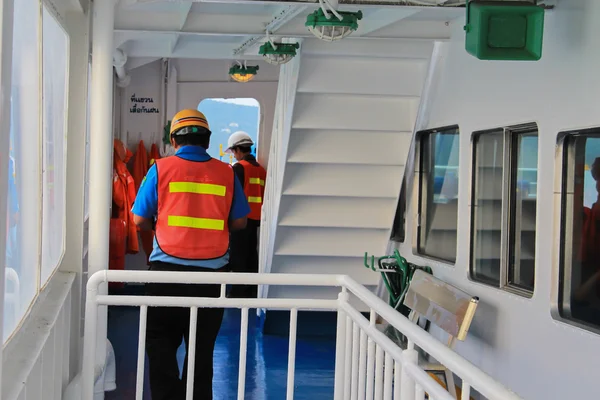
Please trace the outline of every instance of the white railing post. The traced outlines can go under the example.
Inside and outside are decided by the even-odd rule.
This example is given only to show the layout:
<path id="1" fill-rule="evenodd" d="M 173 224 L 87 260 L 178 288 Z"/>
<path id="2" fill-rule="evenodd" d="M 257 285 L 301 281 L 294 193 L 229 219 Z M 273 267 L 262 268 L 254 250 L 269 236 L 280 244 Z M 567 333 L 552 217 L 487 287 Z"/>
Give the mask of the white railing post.
<path id="1" fill-rule="evenodd" d="M 288 354 L 288 366 L 287 385 L 287 389 L 286 400 L 293 400 L 294 396 L 295 368 L 296 345 L 297 333 L 297 327 L 298 309 L 294 307 L 290 312 L 290 332 Z"/>
<path id="2" fill-rule="evenodd" d="M 239 357 L 238 391 L 237 400 L 243 400 L 245 397 L 245 390 L 246 370 L 247 350 L 248 328 L 248 318 L 249 308 L 244 306 L 241 310 L 240 344 Z"/>
<path id="3" fill-rule="evenodd" d="M 367 358 L 366 385 L 366 400 L 374 400 L 375 366 L 375 343 L 372 337 L 369 335 L 368 339 Z M 371 309 L 370 314 L 370 318 L 369 327 L 375 327 L 376 315 L 373 309 Z"/>
<path id="4" fill-rule="evenodd" d="M 84 337 L 83 356 L 81 382 L 81 400 L 93 400 L 94 396 L 94 388 L 96 373 L 96 361 L 97 349 L 99 345 L 97 341 L 98 333 L 98 321 L 99 323 L 97 297 L 99 284 L 104 280 L 95 275 L 89 278 L 86 288 L 87 288 L 85 310 Z"/>
<path id="5" fill-rule="evenodd" d="M 400 390 L 400 400 L 411 400 L 415 399 L 415 382 L 413 378 L 406 372 L 406 368 L 403 366 L 401 373 Z M 409 340 L 407 349 L 403 351 L 403 355 L 405 358 L 405 363 L 418 364 L 418 353 L 414 348 L 414 344 Z"/>
<path id="6" fill-rule="evenodd" d="M 345 377 L 345 367 L 346 337 L 346 314 L 340 305 L 347 302 L 349 298 L 348 293 L 344 290 L 338 294 L 337 324 L 336 341 L 335 373 L 334 400 L 340 400 L 344 399 Z"/>

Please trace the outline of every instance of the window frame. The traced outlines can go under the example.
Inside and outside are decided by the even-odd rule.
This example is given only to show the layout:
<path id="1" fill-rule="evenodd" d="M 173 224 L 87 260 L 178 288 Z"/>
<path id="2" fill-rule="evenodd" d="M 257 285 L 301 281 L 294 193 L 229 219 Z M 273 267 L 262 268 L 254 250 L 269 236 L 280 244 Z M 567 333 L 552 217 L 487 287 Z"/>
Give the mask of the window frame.
<path id="1" fill-rule="evenodd" d="M 46 289 L 53 278 L 60 269 L 65 257 L 67 246 L 67 171 L 67 149 L 69 130 L 69 99 L 71 51 L 71 34 L 66 24 L 64 17 L 50 0 L 36 0 L 36 8 L 32 10 L 37 19 L 37 38 L 35 48 L 38 57 L 37 74 L 33 79 L 37 79 L 38 87 L 36 102 L 39 114 L 35 133 L 36 139 L 35 143 L 28 143 L 28 155 L 36 157 L 38 164 L 30 169 L 20 171 L 24 176 L 33 177 L 33 179 L 25 178 L 28 183 L 28 190 L 32 192 L 29 200 L 24 200 L 25 194 L 19 203 L 36 200 L 35 215 L 28 215 L 32 219 L 26 223 L 32 226 L 37 226 L 38 230 L 31 242 L 35 250 L 31 256 L 35 261 L 35 282 L 31 283 L 35 289 L 27 307 L 3 342 L 3 347 L 10 343 L 30 314 L 31 310 L 42 292 Z M 44 43 L 43 37 L 44 20 L 44 10 L 65 34 L 66 38 L 65 86 L 63 156 L 63 166 L 60 171 L 63 175 L 63 197 L 62 234 L 63 238 L 61 254 L 56 263 L 44 282 L 42 278 L 43 258 L 43 249 L 44 235 L 44 214 L 43 210 L 44 184 L 43 171 L 45 167 L 44 160 L 44 153 L 46 149 L 44 130 Z M 5 260 L 4 268 L 8 267 Z M 25 223 L 23 217 L 20 223 Z M 13 9 L 13 22 L 15 17 Z M 11 83 L 11 96 L 12 94 L 12 81 Z M 13 42 L 10 48 L 12 52 Z"/>
<path id="2" fill-rule="evenodd" d="M 427 222 L 426 214 L 427 210 L 426 200 L 428 194 L 427 189 L 423 190 L 424 187 L 429 188 L 427 184 L 423 184 L 427 178 L 422 164 L 424 161 L 422 152 L 424 151 L 424 137 L 437 133 L 445 134 L 452 131 L 456 131 L 459 142 L 459 161 L 460 159 L 460 129 L 458 124 L 455 124 L 419 131 L 415 134 L 415 155 L 413 187 L 413 201 L 416 206 L 413 221 L 413 254 L 450 265 L 455 266 L 458 253 L 458 240 L 455 248 L 454 259 L 446 259 L 430 255 L 424 252 L 420 247 L 421 243 L 426 232 L 422 228 Z M 456 230 L 458 237 L 458 219 L 457 217 Z M 456 200 L 460 202 L 459 195 Z M 459 162 L 459 174 L 460 172 L 460 160 Z"/>
<path id="3" fill-rule="evenodd" d="M 406 188 L 407 182 L 406 175 L 403 175 L 400 191 L 392 225 L 390 235 L 390 240 L 399 243 L 404 243 L 406 235 L 406 221 L 407 203 L 406 199 L 407 197 Z"/>
<path id="4" fill-rule="evenodd" d="M 69 99 L 70 77 L 71 38 L 62 16 L 57 11 L 47 0 L 40 0 L 40 15 L 39 19 L 40 29 L 39 49 L 40 55 L 40 105 L 41 117 L 39 126 L 40 146 L 40 194 L 42 198 L 39 224 L 40 228 L 40 242 L 39 246 L 40 250 L 38 268 L 38 291 L 36 297 L 43 291 L 60 268 L 66 252 L 66 237 L 67 223 L 66 219 L 67 211 L 67 165 L 68 151 Z M 44 237 L 43 236 L 44 224 L 43 201 L 44 192 L 42 171 L 45 166 L 43 160 L 43 155 L 46 149 L 44 133 L 44 100 L 43 96 L 44 74 L 44 65 L 43 56 L 44 42 L 43 38 L 44 14 L 44 9 L 48 13 L 49 17 L 53 18 L 58 27 L 64 32 L 66 40 L 65 86 L 64 113 L 64 118 L 63 123 L 64 127 L 63 150 L 63 165 L 62 172 L 64 185 L 63 190 L 63 200 L 64 198 L 62 221 L 62 234 L 63 238 L 62 243 L 61 253 L 51 272 L 42 284 L 43 246 Z"/>
<path id="5" fill-rule="evenodd" d="M 471 148 L 469 208 L 469 257 L 468 280 L 529 299 L 533 297 L 536 289 L 535 280 L 533 291 L 511 283 L 509 279 L 509 271 L 512 267 L 510 263 L 510 257 L 514 246 L 512 234 L 514 230 L 511 221 L 513 221 L 513 208 L 512 204 L 516 191 L 516 176 L 514 168 L 518 168 L 518 145 L 516 140 L 519 136 L 534 133 L 539 138 L 539 125 L 534 122 L 475 131 L 471 135 Z M 500 246 L 500 273 L 498 282 L 478 277 L 474 275 L 475 259 L 475 246 L 477 234 L 477 226 L 476 207 L 478 187 L 477 180 L 477 140 L 480 136 L 491 133 L 502 133 L 503 138 L 501 216 L 500 233 L 501 237 Z M 534 262 L 534 278 L 537 270 L 537 258 Z M 536 186 L 536 220 L 537 216 L 537 184 Z M 537 249 L 538 243 L 536 235 L 534 250 Z M 538 140 L 538 158 L 539 156 L 539 139 Z M 536 222 L 536 234 L 537 236 L 537 220 Z"/>
<path id="6" fill-rule="evenodd" d="M 575 147 L 570 145 L 569 140 L 581 136 L 600 138 L 600 126 L 590 128 L 561 131 L 557 137 L 557 145 L 555 155 L 554 201 L 560 206 L 554 208 L 554 219 L 559 223 L 554 225 L 554 243 L 559 252 L 553 263 L 553 275 L 551 303 L 551 315 L 554 320 L 596 334 L 600 334 L 600 326 L 592 325 L 565 315 L 565 311 L 562 304 L 566 293 L 563 289 L 566 280 L 571 281 L 572 271 L 573 236 L 567 233 L 573 230 L 573 219 L 568 217 L 568 210 L 572 208 L 574 197 L 574 180 L 567 177 L 575 175 Z M 568 280 L 565 273 L 568 269 Z M 570 315 L 570 299 L 568 305 Z M 571 207 L 567 207 L 570 203 Z"/>

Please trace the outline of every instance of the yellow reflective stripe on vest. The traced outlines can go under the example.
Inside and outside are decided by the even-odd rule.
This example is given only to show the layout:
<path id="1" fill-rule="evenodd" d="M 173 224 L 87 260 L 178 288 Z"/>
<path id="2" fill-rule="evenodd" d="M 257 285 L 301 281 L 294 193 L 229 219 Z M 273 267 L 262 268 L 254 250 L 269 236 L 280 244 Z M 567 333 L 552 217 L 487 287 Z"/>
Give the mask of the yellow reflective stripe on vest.
<path id="1" fill-rule="evenodd" d="M 169 182 L 169 189 L 170 193 L 185 193 L 204 194 L 220 196 L 225 196 L 226 192 L 226 187 L 222 185 L 208 184 L 204 183 L 186 182 Z"/>
<path id="2" fill-rule="evenodd" d="M 254 197 L 250 196 L 249 198 L 248 196 L 248 202 L 251 203 L 262 203 L 262 197 Z"/>
<path id="3" fill-rule="evenodd" d="M 259 178 L 249 178 L 249 184 L 259 184 L 259 185 L 263 186 L 265 185 L 265 181 Z"/>
<path id="4" fill-rule="evenodd" d="M 224 220 L 201 218 L 190 217 L 182 216 L 168 216 L 168 225 L 172 227 L 182 227 L 200 229 L 216 230 L 223 231 L 225 222 Z"/>

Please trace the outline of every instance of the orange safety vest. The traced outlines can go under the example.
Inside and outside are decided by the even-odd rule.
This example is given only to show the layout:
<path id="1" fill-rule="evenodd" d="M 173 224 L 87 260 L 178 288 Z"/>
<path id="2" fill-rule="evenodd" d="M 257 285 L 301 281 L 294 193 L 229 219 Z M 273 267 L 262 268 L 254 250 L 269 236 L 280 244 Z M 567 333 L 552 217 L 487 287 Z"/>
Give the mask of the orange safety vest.
<path id="1" fill-rule="evenodd" d="M 158 180 L 158 216 L 156 226 L 156 238 L 159 248 L 166 254 L 180 259 L 197 260 L 205 260 L 218 258 L 226 255 L 229 247 L 229 232 L 228 221 L 233 199 L 234 183 L 234 173 L 231 166 L 215 159 L 204 162 L 191 161 L 175 156 L 156 160 Z"/>
<path id="2" fill-rule="evenodd" d="M 256 220 L 260 221 L 264 194 L 265 189 L 266 171 L 261 165 L 254 165 L 247 161 L 243 160 L 238 162 L 244 167 L 244 191 L 250 207 L 251 213 L 248 215 L 248 219 Z"/>

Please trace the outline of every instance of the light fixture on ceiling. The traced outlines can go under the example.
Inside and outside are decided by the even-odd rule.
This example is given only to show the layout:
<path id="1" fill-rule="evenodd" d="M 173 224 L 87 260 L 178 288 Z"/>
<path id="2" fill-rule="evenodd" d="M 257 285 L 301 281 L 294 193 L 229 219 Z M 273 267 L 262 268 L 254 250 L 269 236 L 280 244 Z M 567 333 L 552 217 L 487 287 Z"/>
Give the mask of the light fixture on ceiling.
<path id="1" fill-rule="evenodd" d="M 253 79 L 256 75 L 259 68 L 259 66 L 247 66 L 244 62 L 243 66 L 239 61 L 237 64 L 232 66 L 229 70 L 229 74 L 232 79 L 238 82 L 244 83 L 249 81 Z"/>
<path id="2" fill-rule="evenodd" d="M 279 65 L 284 64 L 290 61 L 296 54 L 296 50 L 300 47 L 299 43 L 275 43 L 271 40 L 269 36 L 269 32 L 267 30 L 267 42 L 260 46 L 259 50 L 259 54 L 263 56 L 264 60 L 269 63 L 275 65 Z"/>
<path id="3" fill-rule="evenodd" d="M 319 0 L 320 8 L 308 15 L 305 25 L 314 36 L 325 41 L 332 41 L 339 40 L 349 35 L 358 28 L 358 22 L 363 16 L 361 11 L 353 12 L 340 12 L 336 11 L 330 0 Z M 327 11 L 328 7 L 332 15 Z"/>

